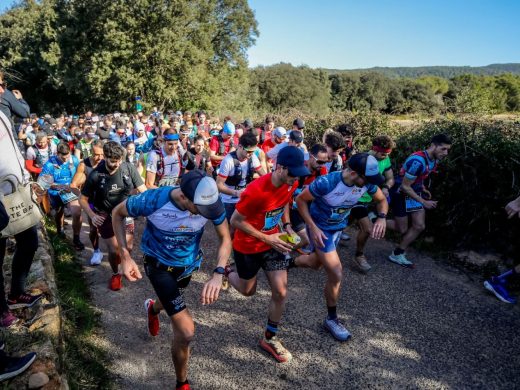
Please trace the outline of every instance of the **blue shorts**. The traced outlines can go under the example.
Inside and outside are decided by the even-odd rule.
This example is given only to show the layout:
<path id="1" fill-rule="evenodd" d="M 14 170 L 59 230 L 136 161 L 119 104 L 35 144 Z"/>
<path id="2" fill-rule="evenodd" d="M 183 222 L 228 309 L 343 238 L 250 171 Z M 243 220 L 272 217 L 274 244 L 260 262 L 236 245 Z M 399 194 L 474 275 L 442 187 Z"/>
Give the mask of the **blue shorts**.
<path id="1" fill-rule="evenodd" d="M 327 253 L 335 251 L 341 238 L 342 230 L 336 231 L 331 231 L 321 230 L 326 235 L 326 239 L 324 241 L 324 246 L 323 248 L 315 246 L 311 239 L 309 245 L 311 252 L 318 248 L 322 253 Z M 310 239 L 310 232 L 307 226 L 306 231 Z"/>

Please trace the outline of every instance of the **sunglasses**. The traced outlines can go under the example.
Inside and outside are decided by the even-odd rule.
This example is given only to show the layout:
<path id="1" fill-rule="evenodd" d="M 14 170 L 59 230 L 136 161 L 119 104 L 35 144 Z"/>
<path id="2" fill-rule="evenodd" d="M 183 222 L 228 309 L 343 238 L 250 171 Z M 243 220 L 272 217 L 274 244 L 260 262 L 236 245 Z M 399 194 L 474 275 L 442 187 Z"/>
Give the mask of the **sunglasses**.
<path id="1" fill-rule="evenodd" d="M 315 156 L 311 156 L 315 159 L 317 165 L 324 165 L 328 163 L 328 161 L 320 160 L 318 160 Z"/>

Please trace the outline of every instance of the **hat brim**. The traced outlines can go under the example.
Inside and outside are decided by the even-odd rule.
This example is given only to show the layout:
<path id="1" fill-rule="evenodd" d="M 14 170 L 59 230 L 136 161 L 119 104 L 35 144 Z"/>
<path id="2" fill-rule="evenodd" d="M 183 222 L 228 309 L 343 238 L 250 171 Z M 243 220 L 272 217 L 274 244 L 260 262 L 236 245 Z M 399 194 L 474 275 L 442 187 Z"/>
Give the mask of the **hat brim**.
<path id="1" fill-rule="evenodd" d="M 288 172 L 290 176 L 295 177 L 308 176 L 310 175 L 310 171 L 309 170 L 306 166 L 302 165 L 303 166 L 293 167 L 288 167 Z"/>
<path id="2" fill-rule="evenodd" d="M 371 184 L 379 186 L 385 183 L 385 179 L 383 175 L 379 174 L 371 176 L 365 176 L 367 182 Z"/>
<path id="3" fill-rule="evenodd" d="M 222 201 L 219 196 L 219 198 L 217 201 L 212 204 L 208 205 L 195 205 L 200 215 L 210 220 L 215 220 L 219 218 L 225 211 L 224 205 Z"/>

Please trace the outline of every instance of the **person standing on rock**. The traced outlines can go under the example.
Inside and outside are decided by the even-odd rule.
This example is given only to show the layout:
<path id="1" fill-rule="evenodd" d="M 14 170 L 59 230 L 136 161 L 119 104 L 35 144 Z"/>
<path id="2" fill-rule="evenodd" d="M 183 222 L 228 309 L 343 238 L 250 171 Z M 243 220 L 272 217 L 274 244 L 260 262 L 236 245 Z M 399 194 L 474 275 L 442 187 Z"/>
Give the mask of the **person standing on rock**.
<path id="1" fill-rule="evenodd" d="M 516 298 L 512 297 L 507 289 L 507 283 L 513 280 L 518 280 L 520 277 L 520 265 L 518 265 L 498 276 L 494 276 L 484 282 L 484 287 L 491 292 L 501 301 L 505 303 L 515 304 L 518 300 Z M 520 196 L 507 204 L 505 208 L 507 214 L 510 219 L 516 216 L 520 218 Z"/>
<path id="2" fill-rule="evenodd" d="M 125 218 L 143 216 L 148 218 L 141 242 L 141 249 L 144 254 L 144 265 L 145 271 L 157 295 L 158 300 L 146 299 L 145 308 L 147 314 L 149 334 L 156 336 L 159 331 L 159 312 L 165 310 L 171 320 L 173 330 L 172 355 L 177 381 L 176 389 L 189 390 L 187 369 L 190 352 L 189 345 L 194 336 L 194 323 L 184 301 L 181 291 L 188 286 L 193 272 L 198 270 L 203 259 L 200 243 L 207 220 L 212 220 L 220 242 L 217 251 L 217 265 L 210 280 L 206 282 L 202 290 L 201 301 L 203 305 L 214 303 L 218 299 L 226 264 L 231 252 L 231 240 L 224 206 L 218 192 L 216 182 L 202 170 L 194 170 L 184 175 L 179 188 L 163 187 L 147 191 L 143 194 L 132 196 L 113 210 L 113 224 L 119 248 L 122 270 L 128 281 L 135 281 L 142 278 L 139 268 L 130 255 L 131 250 L 126 239 L 124 223 Z"/>
<path id="3" fill-rule="evenodd" d="M 298 186 L 298 178 L 311 174 L 304 164 L 304 153 L 295 146 L 286 146 L 278 155 L 274 171 L 257 179 L 247 186 L 236 206 L 235 211 L 231 219 L 231 224 L 235 229 L 233 245 L 236 270 L 226 266 L 226 275 L 231 285 L 244 296 L 252 296 L 256 291 L 258 271 L 263 268 L 271 288 L 271 300 L 269 306 L 265 332 L 259 343 L 260 347 L 269 353 L 279 362 L 286 362 L 292 359 L 292 355 L 282 344 L 277 336 L 278 328 L 285 306 L 287 290 L 287 271 L 290 258 L 285 256 L 293 249 L 293 245 L 282 240 L 282 236 L 288 234 L 292 236 L 296 234 L 292 229 L 290 221 L 289 205 Z M 287 233 L 280 233 L 280 223 L 285 228 Z"/>
<path id="4" fill-rule="evenodd" d="M 398 232 L 402 235 L 400 243 L 388 257 L 390 261 L 405 267 L 413 267 L 413 263 L 406 258 L 405 251 L 425 229 L 425 220 L 426 210 L 437 208 L 437 201 L 433 200 L 430 192 L 425 182 L 429 177 L 431 173 L 436 171 L 439 162 L 447 156 L 452 144 L 451 138 L 444 134 L 438 134 L 432 137 L 430 146 L 426 149 L 414 153 L 407 158 L 395 180 L 395 185 L 390 189 L 391 206 L 394 216 L 394 220 L 387 220 L 387 227 Z M 411 227 L 408 223 L 411 218 Z"/>
<path id="5" fill-rule="evenodd" d="M 104 158 L 90 174 L 81 191 L 80 205 L 92 221 L 108 248 L 108 259 L 113 273 L 108 287 L 113 291 L 119 291 L 122 287 L 122 277 L 119 271 L 119 259 L 117 243 L 113 230 L 111 214 L 114 208 L 128 197 L 136 188 L 138 192 L 144 193 L 147 189 L 134 166 L 127 162 L 122 162 L 125 152 L 124 148 L 114 141 L 109 141 L 103 147 Z M 127 240 L 130 247 L 132 246 L 134 229 L 134 222 L 131 218 L 126 221 Z"/>

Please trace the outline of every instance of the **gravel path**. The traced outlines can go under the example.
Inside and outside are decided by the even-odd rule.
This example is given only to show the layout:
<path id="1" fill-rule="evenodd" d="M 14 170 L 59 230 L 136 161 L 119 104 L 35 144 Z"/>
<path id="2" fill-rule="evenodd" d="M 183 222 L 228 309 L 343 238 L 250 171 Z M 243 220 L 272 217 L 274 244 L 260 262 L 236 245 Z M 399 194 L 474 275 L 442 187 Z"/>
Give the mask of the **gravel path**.
<path id="1" fill-rule="evenodd" d="M 418 264 L 415 270 L 402 268 L 386 260 L 392 244 L 384 241 L 370 242 L 366 253 L 373 268 L 369 275 L 363 275 L 351 270 L 347 263 L 352 254 L 354 243 L 350 242 L 339 250 L 344 266 L 344 282 L 338 312 L 353 336 L 347 343 L 338 343 L 320 327 L 326 312 L 323 296 L 324 274 L 308 270 L 290 270 L 288 303 L 281 327 L 280 336 L 295 358 L 289 364 L 278 364 L 256 346 L 264 327 L 270 293 L 264 276 L 260 275 L 258 293 L 252 298 L 243 297 L 232 289 L 222 293 L 218 303 L 204 308 L 198 301 L 201 288 L 214 266 L 216 236 L 213 228 L 209 224 L 202 242 L 207 258 L 201 271 L 195 275 L 185 295 L 188 306 L 196 322 L 196 337 L 193 345 L 189 379 L 194 389 L 280 389 L 405 388 L 435 389 L 442 388 L 518 388 L 518 363 L 520 359 L 520 309 L 516 306 L 502 304 L 484 290 L 480 278 L 460 271 L 416 252 L 410 252 L 410 257 Z M 124 280 L 124 287 L 119 293 L 108 290 L 109 268 L 106 257 L 101 266 L 91 267 L 87 264 L 92 251 L 88 248 L 82 254 L 95 305 L 100 309 L 105 344 L 113 361 L 112 370 L 118 386 L 123 389 L 148 389 L 173 388 L 175 377 L 170 355 L 171 326 L 166 315 L 161 313 L 161 332 L 155 339 L 148 335 L 143 304 L 146 297 L 155 297 L 147 277 L 133 285 Z M 142 265 L 140 251 L 134 248 L 134 258 Z M 84 243 L 89 244 L 86 226 L 82 234 Z M 144 228 L 141 220 L 137 230 Z"/>

